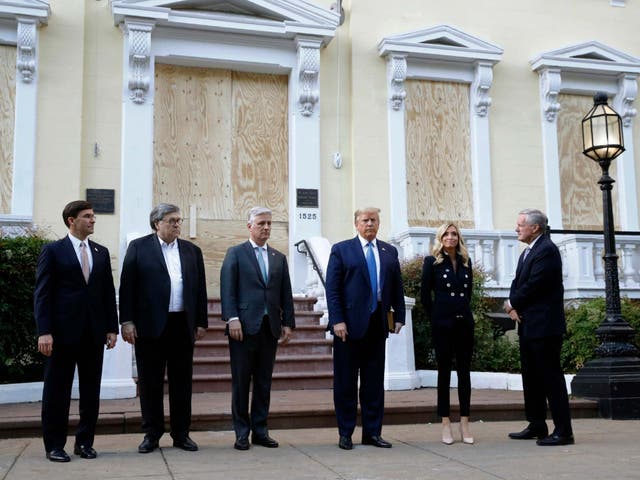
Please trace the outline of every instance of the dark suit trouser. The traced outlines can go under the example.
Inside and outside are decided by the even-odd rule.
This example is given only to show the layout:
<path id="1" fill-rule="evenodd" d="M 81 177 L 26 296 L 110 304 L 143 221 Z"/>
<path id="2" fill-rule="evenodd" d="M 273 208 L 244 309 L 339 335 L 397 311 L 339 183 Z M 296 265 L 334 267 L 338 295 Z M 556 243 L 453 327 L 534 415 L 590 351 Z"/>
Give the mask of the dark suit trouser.
<path id="1" fill-rule="evenodd" d="M 351 436 L 356 426 L 358 394 L 358 372 L 360 376 L 360 389 L 359 393 L 362 418 L 363 436 L 377 436 L 381 434 L 384 410 L 384 374 L 386 338 L 383 330 L 384 326 L 381 314 L 381 308 L 379 307 L 370 317 L 368 330 L 362 339 L 354 340 L 347 336 L 346 342 L 334 336 L 333 350 L 334 368 L 334 403 L 339 432 L 341 436 Z"/>
<path id="2" fill-rule="evenodd" d="M 470 378 L 470 369 L 473 351 L 474 333 L 473 319 L 463 318 L 454 318 L 452 326 L 433 325 L 432 330 L 438 370 L 437 393 L 437 414 L 442 417 L 450 417 L 450 384 L 453 359 L 455 358 L 458 381 L 458 396 L 461 416 L 470 416 L 471 383 Z"/>
<path id="3" fill-rule="evenodd" d="M 547 401 L 555 427 L 554 432 L 563 435 L 571 435 L 572 431 L 568 398 L 565 380 L 560 361 L 560 355 L 562 344 L 562 335 L 536 339 L 524 339 L 520 336 L 520 355 L 526 416 L 530 423 L 538 425 L 545 422 Z"/>
<path id="4" fill-rule="evenodd" d="M 236 438 L 248 437 L 250 431 L 259 438 L 268 434 L 267 421 L 269 411 L 272 376 L 277 348 L 278 339 L 274 338 L 269 325 L 269 318 L 264 316 L 259 333 L 252 335 L 243 334 L 243 341 L 238 341 L 229 337 L 230 359 L 232 378 L 232 416 Z M 253 389 L 251 399 L 251 411 L 249 415 L 249 395 L 251 382 L 253 382 Z"/>
<path id="5" fill-rule="evenodd" d="M 54 343 L 52 355 L 45 360 L 43 398 L 41 415 L 43 431 L 43 438 L 46 452 L 56 449 L 63 449 L 66 443 L 72 386 L 76 364 L 78 368 L 79 392 L 79 422 L 76 430 L 75 441 L 78 445 L 93 446 L 95 430 L 99 412 L 99 400 L 104 348 L 104 344 L 93 341 L 89 335 L 85 335 L 82 342 L 78 345 L 64 345 L 60 343 Z"/>
<path id="6" fill-rule="evenodd" d="M 193 365 L 193 345 L 184 313 L 170 313 L 165 329 L 159 338 L 136 338 L 135 348 L 140 394 L 141 413 L 143 418 L 142 429 L 150 437 L 155 440 L 159 439 L 165 431 L 164 414 L 164 380 L 166 371 L 169 388 L 169 405 L 171 437 L 180 440 L 189 434 L 191 419 L 192 377 Z"/>

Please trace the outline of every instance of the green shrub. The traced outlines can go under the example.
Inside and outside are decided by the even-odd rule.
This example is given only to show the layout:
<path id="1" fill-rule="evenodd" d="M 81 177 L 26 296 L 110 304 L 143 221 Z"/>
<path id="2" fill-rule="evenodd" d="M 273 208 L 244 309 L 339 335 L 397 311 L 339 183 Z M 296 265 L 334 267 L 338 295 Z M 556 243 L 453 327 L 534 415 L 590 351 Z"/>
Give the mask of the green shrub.
<path id="1" fill-rule="evenodd" d="M 576 308 L 570 307 L 566 309 L 567 331 L 561 354 L 562 365 L 566 373 L 574 373 L 589 360 L 595 358 L 595 349 L 600 343 L 596 335 L 596 330 L 606 316 L 606 302 L 604 298 L 595 298 L 583 302 Z M 624 298 L 621 301 L 621 312 L 623 317 L 635 331 L 634 345 L 640 345 L 640 303 Z"/>
<path id="2" fill-rule="evenodd" d="M 36 264 L 41 248 L 48 241 L 37 232 L 29 232 L 24 236 L 14 237 L 0 236 L 0 383 L 12 383 L 42 380 L 42 370 L 43 358 L 37 350 L 36 328 L 33 313 L 33 296 Z"/>
<path id="3" fill-rule="evenodd" d="M 485 314 L 491 310 L 493 300 L 487 297 L 484 285 L 485 275 L 481 269 L 474 266 L 474 285 L 471 306 L 475 321 L 475 335 L 474 352 L 471 369 L 477 371 L 495 371 L 510 372 L 519 371 L 519 360 L 518 345 L 510 341 L 507 337 L 496 334 L 496 328 L 493 322 Z M 415 359 L 417 369 L 437 369 L 434 349 L 432 343 L 431 328 L 420 300 L 420 291 L 423 257 L 416 257 L 401 264 L 404 285 L 405 295 L 416 299 L 416 304 L 412 311 Z"/>

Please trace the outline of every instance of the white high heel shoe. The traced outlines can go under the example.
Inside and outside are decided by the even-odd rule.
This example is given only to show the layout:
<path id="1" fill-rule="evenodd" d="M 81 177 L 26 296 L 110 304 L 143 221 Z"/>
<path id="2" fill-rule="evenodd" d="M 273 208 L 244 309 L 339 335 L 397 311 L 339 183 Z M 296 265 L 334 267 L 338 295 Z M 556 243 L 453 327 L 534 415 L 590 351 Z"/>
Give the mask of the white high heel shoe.
<path id="1" fill-rule="evenodd" d="M 454 442 L 450 424 L 446 424 L 448 425 L 443 425 L 442 436 L 442 443 L 446 445 L 452 445 Z"/>
<path id="2" fill-rule="evenodd" d="M 460 435 L 463 443 L 466 444 L 474 444 L 474 440 L 473 436 L 471 436 L 465 437 L 463 431 L 462 424 L 460 424 Z"/>

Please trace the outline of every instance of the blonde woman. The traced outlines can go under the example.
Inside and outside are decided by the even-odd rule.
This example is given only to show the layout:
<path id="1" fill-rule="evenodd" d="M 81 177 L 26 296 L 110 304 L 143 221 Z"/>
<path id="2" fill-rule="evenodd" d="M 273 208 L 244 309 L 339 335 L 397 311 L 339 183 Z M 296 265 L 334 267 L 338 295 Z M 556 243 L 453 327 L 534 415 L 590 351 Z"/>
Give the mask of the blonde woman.
<path id="1" fill-rule="evenodd" d="M 450 381 L 452 366 L 454 358 L 458 377 L 458 393 L 460 408 L 460 436 L 463 443 L 473 444 L 474 440 L 469 427 L 471 385 L 470 380 L 470 368 L 474 339 L 474 322 L 470 306 L 473 280 L 471 262 L 461 234 L 457 226 L 451 222 L 438 227 L 431 256 L 425 258 L 423 266 L 421 285 L 421 300 L 430 321 L 438 368 L 437 402 L 437 413 L 442 419 L 442 443 L 449 445 L 454 443 L 450 419 Z"/>

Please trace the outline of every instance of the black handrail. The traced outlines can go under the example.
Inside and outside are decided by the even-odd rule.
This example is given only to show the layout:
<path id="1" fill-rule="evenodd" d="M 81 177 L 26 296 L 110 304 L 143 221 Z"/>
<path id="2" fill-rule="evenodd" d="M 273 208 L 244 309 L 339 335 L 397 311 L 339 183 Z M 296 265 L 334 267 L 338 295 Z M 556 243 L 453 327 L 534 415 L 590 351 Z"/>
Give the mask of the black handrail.
<path id="1" fill-rule="evenodd" d="M 316 272 L 324 288 L 326 289 L 326 284 L 321 271 L 313 254 L 309 247 L 308 243 L 303 239 L 294 244 L 298 253 L 302 253 L 310 256 L 312 262 L 313 268 Z M 299 246 L 302 244 L 304 244 L 305 251 L 302 251 Z"/>

